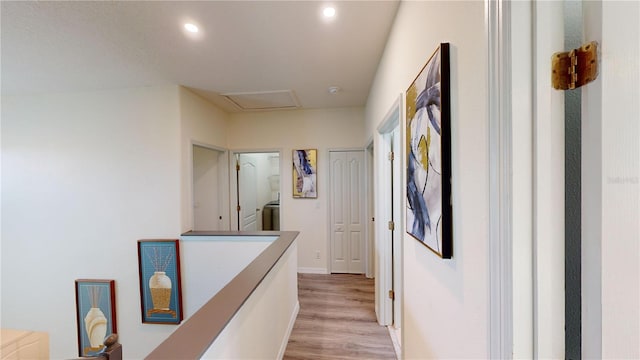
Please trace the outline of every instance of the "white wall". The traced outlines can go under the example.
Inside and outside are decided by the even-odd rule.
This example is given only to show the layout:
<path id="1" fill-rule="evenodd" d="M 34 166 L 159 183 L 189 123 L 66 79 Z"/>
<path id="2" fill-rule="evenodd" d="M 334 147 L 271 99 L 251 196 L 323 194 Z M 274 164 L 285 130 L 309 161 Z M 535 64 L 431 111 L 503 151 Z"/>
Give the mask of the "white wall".
<path id="1" fill-rule="evenodd" d="M 142 325 L 140 317 L 137 240 L 145 238 L 177 238 L 181 231 L 180 214 L 180 119 L 177 86 L 125 90 L 2 97 L 2 291 L 2 327 L 31 329 L 50 333 L 51 358 L 71 358 L 77 356 L 74 280 L 81 278 L 114 279 L 116 283 L 118 332 L 124 345 L 127 358 L 142 358 L 173 330 L 174 326 Z"/>
<path id="2" fill-rule="evenodd" d="M 257 203 L 260 208 L 270 201 L 277 200 L 277 192 L 271 192 L 271 186 L 269 177 L 274 174 L 279 174 L 279 168 L 277 164 L 279 155 L 278 153 L 261 153 L 254 155 L 259 156 L 258 165 L 258 174 L 257 178 L 258 184 L 258 201 Z M 275 160 L 276 166 L 272 168 L 272 164 Z"/>
<path id="3" fill-rule="evenodd" d="M 284 354 L 299 308 L 297 286 L 290 286 L 297 283 L 297 258 L 298 250 L 296 245 L 297 239 L 282 256 L 226 326 L 202 357 L 204 359 L 281 359 Z"/>
<path id="4" fill-rule="evenodd" d="M 263 237 L 257 237 L 231 238 L 207 236 L 182 236 L 180 245 L 183 300 L 183 312 L 186 318 L 191 316 L 225 286 L 248 265 L 278 237 Z"/>
<path id="5" fill-rule="evenodd" d="M 192 202 L 193 196 L 192 163 L 192 143 L 223 150 L 227 148 L 227 134 L 228 114 L 217 108 L 217 107 L 184 87 L 179 87 L 179 99 L 181 126 L 180 128 L 181 140 L 180 148 L 182 165 L 181 170 L 181 191 L 183 195 L 181 203 L 181 231 L 185 232 L 192 229 L 193 209 Z M 220 163 L 218 168 L 226 173 L 222 178 L 225 183 L 221 184 L 223 189 L 229 189 L 227 171 L 228 163 Z M 228 214 L 228 191 L 219 198 L 224 200 L 222 214 Z M 223 228 L 228 228 L 229 221 L 228 216 L 223 216 Z"/>
<path id="6" fill-rule="evenodd" d="M 232 148 L 245 149 L 282 149 L 284 155 L 281 159 L 283 171 L 280 181 L 282 189 L 280 213 L 282 230 L 293 230 L 300 231 L 297 241 L 299 253 L 298 259 L 300 271 L 309 271 L 326 272 L 328 268 L 328 195 L 328 150 L 332 148 L 364 148 L 363 110 L 355 108 L 344 109 L 287 111 L 232 114 L 228 129 L 228 142 Z M 318 199 L 292 199 L 292 169 L 292 149 L 318 149 Z M 315 251 L 320 251 L 320 259 L 315 259 Z"/>
<path id="7" fill-rule="evenodd" d="M 366 135 L 370 138 L 399 93 L 406 90 L 440 42 L 451 42 L 451 70 L 453 209 L 453 260 L 441 260 L 409 235 L 404 234 L 404 294 L 403 341 L 405 358 L 486 358 L 488 354 L 488 190 L 488 122 L 486 112 L 486 46 L 484 20 L 484 3 L 480 1 L 431 1 L 427 2 L 402 2 L 368 99 L 366 110 Z"/>

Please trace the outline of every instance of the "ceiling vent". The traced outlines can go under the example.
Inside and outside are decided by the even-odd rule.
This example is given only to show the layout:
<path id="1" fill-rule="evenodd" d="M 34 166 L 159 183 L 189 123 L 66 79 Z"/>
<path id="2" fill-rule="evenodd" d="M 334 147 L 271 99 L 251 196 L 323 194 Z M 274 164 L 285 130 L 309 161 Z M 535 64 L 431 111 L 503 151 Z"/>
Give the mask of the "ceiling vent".
<path id="1" fill-rule="evenodd" d="M 277 91 L 251 92 L 231 93 L 220 94 L 240 110 L 247 111 L 283 110 L 290 109 L 296 109 L 300 107 L 300 105 L 293 91 L 291 90 L 279 90 Z"/>

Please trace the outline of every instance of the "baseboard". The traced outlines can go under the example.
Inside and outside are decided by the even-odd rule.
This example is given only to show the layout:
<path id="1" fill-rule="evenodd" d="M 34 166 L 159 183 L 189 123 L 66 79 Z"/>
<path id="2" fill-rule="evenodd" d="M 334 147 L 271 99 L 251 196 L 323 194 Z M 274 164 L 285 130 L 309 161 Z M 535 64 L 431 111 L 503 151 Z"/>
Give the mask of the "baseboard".
<path id="1" fill-rule="evenodd" d="M 298 273 L 317 274 L 329 274 L 329 273 L 326 268 L 317 268 L 303 267 L 299 267 L 298 269 Z"/>
<path id="2" fill-rule="evenodd" d="M 393 345 L 397 360 L 398 359 L 403 359 L 402 355 L 401 336 L 401 329 L 397 329 L 393 326 L 387 326 Z"/>
<path id="3" fill-rule="evenodd" d="M 296 301 L 296 304 L 288 325 L 287 331 L 280 348 L 277 359 L 282 359 L 286 350 L 290 336 L 292 332 L 300 307 L 299 303 L 300 302 Z"/>

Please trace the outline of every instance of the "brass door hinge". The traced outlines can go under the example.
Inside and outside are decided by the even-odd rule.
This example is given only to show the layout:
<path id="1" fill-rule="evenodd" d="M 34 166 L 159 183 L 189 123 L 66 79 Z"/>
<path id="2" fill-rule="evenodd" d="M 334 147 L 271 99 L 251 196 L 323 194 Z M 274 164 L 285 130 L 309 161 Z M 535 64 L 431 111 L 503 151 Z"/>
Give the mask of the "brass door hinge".
<path id="1" fill-rule="evenodd" d="M 595 80 L 598 75 L 598 46 L 597 42 L 593 41 L 583 45 L 579 48 L 566 52 L 555 53 L 552 57 L 552 87 L 559 90 L 565 90 L 578 88 Z"/>
<path id="2" fill-rule="evenodd" d="M 388 295 L 391 300 L 394 300 L 395 298 L 395 294 L 393 290 L 389 290 Z"/>
<path id="3" fill-rule="evenodd" d="M 389 221 L 388 224 L 388 226 L 389 230 L 393 231 L 395 229 L 395 225 L 393 221 Z"/>
<path id="4" fill-rule="evenodd" d="M 237 205 L 237 211 L 240 212 L 241 210 L 241 206 L 239 205 Z"/>
<path id="5" fill-rule="evenodd" d="M 389 160 L 392 161 L 393 161 L 395 156 L 394 157 L 394 153 L 393 151 L 389 153 Z"/>

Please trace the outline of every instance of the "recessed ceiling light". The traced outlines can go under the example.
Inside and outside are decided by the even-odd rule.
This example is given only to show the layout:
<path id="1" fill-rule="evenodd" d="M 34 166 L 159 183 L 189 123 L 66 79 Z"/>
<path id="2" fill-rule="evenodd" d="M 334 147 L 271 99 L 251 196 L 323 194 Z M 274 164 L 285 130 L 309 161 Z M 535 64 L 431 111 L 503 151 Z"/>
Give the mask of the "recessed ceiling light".
<path id="1" fill-rule="evenodd" d="M 331 94 L 335 94 L 340 91 L 340 88 L 336 86 L 332 86 L 328 88 L 328 92 Z"/>
<path id="2" fill-rule="evenodd" d="M 184 23 L 184 28 L 188 31 L 192 33 L 197 33 L 199 30 L 197 26 L 191 23 L 186 23 L 185 25 Z"/>
<path id="3" fill-rule="evenodd" d="M 335 8 L 331 7 L 325 7 L 323 11 L 324 16 L 328 18 L 331 18 L 335 16 L 336 12 Z"/>

